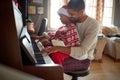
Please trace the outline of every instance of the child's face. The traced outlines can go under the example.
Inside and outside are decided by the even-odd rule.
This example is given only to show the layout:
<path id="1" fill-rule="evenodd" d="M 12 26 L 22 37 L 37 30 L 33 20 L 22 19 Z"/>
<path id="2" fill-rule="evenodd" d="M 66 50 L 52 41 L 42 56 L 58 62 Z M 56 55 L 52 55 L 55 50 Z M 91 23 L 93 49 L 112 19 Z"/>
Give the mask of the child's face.
<path id="1" fill-rule="evenodd" d="M 69 17 L 61 14 L 60 17 L 61 22 L 64 24 L 69 24 L 70 22 Z"/>

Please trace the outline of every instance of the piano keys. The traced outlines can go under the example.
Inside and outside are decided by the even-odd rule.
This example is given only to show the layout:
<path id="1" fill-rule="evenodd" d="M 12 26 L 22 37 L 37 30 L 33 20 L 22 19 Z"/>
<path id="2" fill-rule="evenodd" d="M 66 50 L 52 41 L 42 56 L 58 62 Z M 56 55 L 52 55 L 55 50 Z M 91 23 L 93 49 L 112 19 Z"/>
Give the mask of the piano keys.
<path id="1" fill-rule="evenodd" d="M 54 63 L 46 52 L 46 54 L 41 54 L 40 51 L 43 47 L 44 48 L 40 42 L 33 40 L 31 40 L 30 36 L 27 31 L 26 27 L 24 27 L 20 37 L 20 42 L 22 50 L 23 49 L 22 53 L 23 57 L 23 62 L 25 62 L 25 64 L 29 64 L 27 63 L 32 64 L 32 63 L 35 64 L 54 64 Z M 26 62 L 26 59 L 29 59 L 29 62 Z M 27 57 L 29 58 L 26 58 Z"/>
<path id="2" fill-rule="evenodd" d="M 51 59 L 47 53 L 41 54 L 40 51 L 45 47 L 42 45 L 42 43 L 39 41 L 38 40 L 32 40 L 33 50 L 34 50 L 35 54 L 38 63 L 42 63 L 43 62 L 47 64 L 54 64 L 54 62 Z M 44 59 L 42 60 L 42 59 Z M 43 61 L 44 60 L 44 61 Z"/>

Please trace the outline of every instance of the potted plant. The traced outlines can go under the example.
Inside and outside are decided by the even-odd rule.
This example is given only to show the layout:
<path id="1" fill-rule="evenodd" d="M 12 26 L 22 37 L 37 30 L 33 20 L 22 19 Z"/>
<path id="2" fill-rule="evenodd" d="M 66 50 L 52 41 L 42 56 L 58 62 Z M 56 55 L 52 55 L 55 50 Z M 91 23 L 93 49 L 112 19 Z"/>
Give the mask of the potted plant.
<path id="1" fill-rule="evenodd" d="M 34 25 L 34 23 L 30 17 L 28 17 L 27 22 L 27 27 L 28 33 L 32 34 L 33 33 L 35 32 Z"/>

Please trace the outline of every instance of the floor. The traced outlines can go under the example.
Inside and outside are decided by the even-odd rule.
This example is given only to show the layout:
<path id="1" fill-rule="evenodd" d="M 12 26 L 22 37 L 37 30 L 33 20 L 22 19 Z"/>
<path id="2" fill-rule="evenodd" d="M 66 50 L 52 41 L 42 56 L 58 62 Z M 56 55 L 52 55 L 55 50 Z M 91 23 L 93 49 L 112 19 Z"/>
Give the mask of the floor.
<path id="1" fill-rule="evenodd" d="M 112 59 L 105 55 L 103 55 L 103 63 L 100 63 L 96 61 L 93 61 L 91 64 L 90 70 L 90 74 L 88 76 L 84 77 L 79 77 L 78 80 L 120 80 L 120 61 L 118 62 L 114 62 Z M 64 80 L 71 80 L 71 76 L 64 74 Z"/>

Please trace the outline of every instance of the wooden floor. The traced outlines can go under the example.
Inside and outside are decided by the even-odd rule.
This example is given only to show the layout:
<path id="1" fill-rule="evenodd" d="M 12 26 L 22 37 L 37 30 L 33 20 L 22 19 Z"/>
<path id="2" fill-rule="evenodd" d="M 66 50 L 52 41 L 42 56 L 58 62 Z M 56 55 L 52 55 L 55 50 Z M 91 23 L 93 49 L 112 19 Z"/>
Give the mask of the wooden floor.
<path id="1" fill-rule="evenodd" d="M 79 77 L 78 80 L 120 80 L 120 61 L 118 62 L 114 62 L 112 59 L 105 55 L 103 55 L 103 63 L 101 63 L 94 61 L 91 63 L 90 72 L 91 73 L 87 76 L 83 77 Z M 64 80 L 71 80 L 71 76 L 64 74 Z"/>

